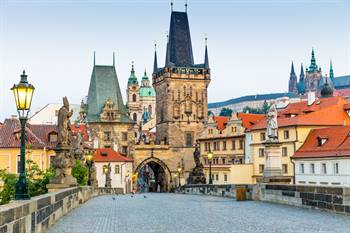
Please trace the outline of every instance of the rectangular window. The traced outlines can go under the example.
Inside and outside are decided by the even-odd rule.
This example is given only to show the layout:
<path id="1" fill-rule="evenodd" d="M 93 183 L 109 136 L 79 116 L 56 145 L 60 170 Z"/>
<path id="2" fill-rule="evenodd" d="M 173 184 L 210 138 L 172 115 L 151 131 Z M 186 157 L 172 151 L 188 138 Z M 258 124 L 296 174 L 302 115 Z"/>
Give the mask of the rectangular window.
<path id="1" fill-rule="evenodd" d="M 226 150 L 226 141 L 223 141 L 223 150 Z"/>
<path id="2" fill-rule="evenodd" d="M 122 132 L 122 139 L 123 141 L 127 141 L 127 132 Z"/>
<path id="3" fill-rule="evenodd" d="M 243 140 L 239 140 L 239 149 L 241 149 L 241 151 L 244 147 L 244 141 Z"/>
<path id="4" fill-rule="evenodd" d="M 263 173 L 264 169 L 264 165 L 262 164 L 260 164 L 259 167 L 259 173 Z"/>
<path id="5" fill-rule="evenodd" d="M 284 139 L 289 139 L 289 130 L 284 130 Z"/>
<path id="6" fill-rule="evenodd" d="M 127 150 L 128 152 L 127 147 L 127 146 L 122 146 L 122 154 L 127 155 Z"/>
<path id="7" fill-rule="evenodd" d="M 236 149 L 235 140 L 232 140 L 231 149 L 231 150 L 235 150 Z"/>
<path id="8" fill-rule="evenodd" d="M 209 141 L 208 146 L 208 151 L 211 151 L 211 143 Z"/>
<path id="9" fill-rule="evenodd" d="M 315 174 L 315 165 L 316 164 L 312 163 L 310 165 L 310 172 L 311 174 Z"/>
<path id="10" fill-rule="evenodd" d="M 300 173 L 303 174 L 304 174 L 305 170 L 304 172 L 304 164 L 300 164 Z"/>
<path id="11" fill-rule="evenodd" d="M 259 148 L 259 157 L 264 157 L 264 148 Z"/>
<path id="12" fill-rule="evenodd" d="M 327 168 L 326 163 L 322 163 L 321 167 L 322 169 L 322 174 L 327 174 Z"/>
<path id="13" fill-rule="evenodd" d="M 205 151 L 208 151 L 208 145 L 206 141 L 205 144 Z"/>
<path id="14" fill-rule="evenodd" d="M 220 180 L 219 179 L 219 174 L 216 174 L 216 181 Z"/>
<path id="15" fill-rule="evenodd" d="M 187 132 L 185 133 L 186 141 L 186 146 L 188 147 L 192 147 L 193 145 L 193 133 L 191 132 Z"/>
<path id="16" fill-rule="evenodd" d="M 220 142 L 217 142 L 217 150 L 220 150 Z"/>
<path id="17" fill-rule="evenodd" d="M 288 152 L 287 147 L 282 147 L 282 156 L 286 157 L 287 155 L 288 157 Z"/>
<path id="18" fill-rule="evenodd" d="M 224 181 L 227 182 L 227 174 L 224 174 Z"/>
<path id="19" fill-rule="evenodd" d="M 339 165 L 336 161 L 336 163 L 334 163 L 334 174 L 339 174 Z"/>
<path id="20" fill-rule="evenodd" d="M 119 165 L 115 165 L 115 174 L 119 174 L 120 172 L 120 166 Z"/>
<path id="21" fill-rule="evenodd" d="M 261 132 L 263 133 L 260 133 L 260 141 L 265 141 L 266 140 L 266 136 L 265 132 Z"/>
<path id="22" fill-rule="evenodd" d="M 288 173 L 288 165 L 286 164 L 282 164 L 282 170 L 284 174 Z"/>
<path id="23" fill-rule="evenodd" d="M 217 150 L 217 144 L 218 143 L 214 142 L 214 150 L 213 148 L 214 151 Z"/>
<path id="24" fill-rule="evenodd" d="M 226 164 L 226 158 L 222 158 L 222 164 Z"/>

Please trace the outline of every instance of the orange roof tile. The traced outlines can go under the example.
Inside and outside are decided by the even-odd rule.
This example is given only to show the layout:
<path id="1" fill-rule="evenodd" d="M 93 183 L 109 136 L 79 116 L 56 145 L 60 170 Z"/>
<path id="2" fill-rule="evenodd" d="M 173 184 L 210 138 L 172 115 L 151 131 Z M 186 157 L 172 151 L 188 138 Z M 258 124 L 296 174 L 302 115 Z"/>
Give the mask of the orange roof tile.
<path id="1" fill-rule="evenodd" d="M 317 129 L 312 130 L 309 134 L 303 145 L 296 151 L 292 158 L 294 159 L 303 158 L 310 158 L 333 157 L 341 157 L 350 156 L 350 126 L 333 126 L 333 127 Z M 323 145 L 318 144 L 320 139 L 327 139 Z"/>
<path id="2" fill-rule="evenodd" d="M 81 133 L 83 138 L 83 141 L 88 141 L 89 139 L 88 133 L 87 132 L 87 128 L 85 124 L 72 124 L 70 127 L 73 133 Z"/>
<path id="3" fill-rule="evenodd" d="M 122 155 L 118 152 L 114 151 L 113 149 L 107 148 L 100 148 L 95 151 L 94 157 L 94 161 L 97 162 L 133 162 L 133 160 L 127 157 Z"/>
<path id="4" fill-rule="evenodd" d="M 344 105 L 349 103 L 342 97 L 336 96 L 338 97 L 322 98 L 315 101 L 312 105 L 308 106 L 307 101 L 303 101 L 289 104 L 286 108 L 278 112 L 278 126 L 280 127 L 298 125 L 321 125 L 328 126 L 350 124 L 350 118 L 344 110 Z M 255 124 L 250 130 L 265 129 L 266 127 L 266 122 L 265 118 Z"/>
<path id="5" fill-rule="evenodd" d="M 221 116 L 214 116 L 214 119 L 216 122 L 217 129 L 221 131 L 225 129 L 226 128 L 226 124 L 229 119 L 229 117 Z"/>
<path id="6" fill-rule="evenodd" d="M 252 126 L 265 117 L 263 114 L 256 114 L 242 113 L 238 113 L 238 118 L 242 120 L 243 127 L 246 129 L 250 129 Z"/>

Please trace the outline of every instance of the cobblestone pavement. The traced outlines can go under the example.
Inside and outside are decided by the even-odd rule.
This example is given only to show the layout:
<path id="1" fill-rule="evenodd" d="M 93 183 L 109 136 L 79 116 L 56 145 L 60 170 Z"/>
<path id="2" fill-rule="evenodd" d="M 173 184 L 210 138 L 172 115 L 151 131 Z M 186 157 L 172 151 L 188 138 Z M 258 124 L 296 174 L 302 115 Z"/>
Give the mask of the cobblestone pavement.
<path id="1" fill-rule="evenodd" d="M 93 199 L 69 213 L 51 228 L 48 232 L 53 233 L 148 233 L 212 233 L 216 232 L 225 233 L 243 232 L 250 233 L 321 233 L 350 233 L 350 217 L 321 211 L 253 201 L 239 202 L 229 199 L 217 197 L 174 194 L 146 194 L 146 198 L 141 194 L 132 197 L 128 195 L 118 196 L 102 196 Z"/>

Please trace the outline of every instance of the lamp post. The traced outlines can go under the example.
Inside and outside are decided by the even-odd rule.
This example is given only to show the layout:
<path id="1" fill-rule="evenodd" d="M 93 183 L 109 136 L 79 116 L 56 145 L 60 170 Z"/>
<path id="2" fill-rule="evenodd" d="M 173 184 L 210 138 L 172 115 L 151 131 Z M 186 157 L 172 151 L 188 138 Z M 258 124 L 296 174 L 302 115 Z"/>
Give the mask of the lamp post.
<path id="1" fill-rule="evenodd" d="M 91 168 L 93 164 L 93 158 L 92 151 L 88 150 L 87 151 L 87 152 L 85 156 L 86 164 L 88 167 L 88 178 L 87 185 L 90 186 L 92 185 L 91 180 Z"/>
<path id="2" fill-rule="evenodd" d="M 174 174 L 175 181 L 174 182 L 175 184 L 175 188 L 177 188 L 177 182 L 176 181 L 177 177 L 177 173 Z"/>
<path id="3" fill-rule="evenodd" d="M 213 155 L 214 157 L 213 152 L 210 151 L 207 156 L 209 164 L 209 184 L 212 184 L 212 177 L 211 168 L 213 157 Z"/>
<path id="4" fill-rule="evenodd" d="M 180 165 L 180 163 L 177 168 L 179 180 L 179 187 L 181 187 L 181 177 L 180 172 L 181 174 L 182 169 Z"/>
<path id="5" fill-rule="evenodd" d="M 20 155 L 20 172 L 19 179 L 15 186 L 15 200 L 25 200 L 30 199 L 28 188 L 28 183 L 26 179 L 25 164 L 25 146 L 26 134 L 25 129 L 26 123 L 28 119 L 28 114 L 30 110 L 34 89 L 35 89 L 33 85 L 29 84 L 27 80 L 27 76 L 24 70 L 19 83 L 14 85 L 11 89 L 13 91 L 15 99 L 17 111 L 18 113 L 21 126 Z"/>

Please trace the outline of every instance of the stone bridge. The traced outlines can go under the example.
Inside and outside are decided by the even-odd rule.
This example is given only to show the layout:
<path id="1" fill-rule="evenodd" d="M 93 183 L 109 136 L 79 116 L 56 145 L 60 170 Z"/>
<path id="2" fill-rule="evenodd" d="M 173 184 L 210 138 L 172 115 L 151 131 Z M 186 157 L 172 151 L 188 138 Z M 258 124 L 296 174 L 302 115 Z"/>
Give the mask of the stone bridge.
<path id="1" fill-rule="evenodd" d="M 34 232 L 69 233 L 102 233 L 117 232 L 124 233 L 172 232 L 176 233 L 203 232 L 264 232 L 268 233 L 279 232 L 306 232 L 310 233 L 317 232 L 349 232 L 350 221 L 349 208 L 348 189 L 285 185 L 263 185 L 245 186 L 247 199 L 254 199 L 259 198 L 263 201 L 234 201 L 236 186 L 232 185 L 202 185 L 198 186 L 192 185 L 183 187 L 181 192 L 189 195 L 165 193 L 151 193 L 131 195 L 117 195 L 118 190 L 112 189 L 86 187 L 72 188 L 35 197 L 27 201 L 15 201 L 7 205 L 0 206 L 0 232 Z M 317 208 L 328 211 L 314 210 Z M 308 208 L 299 208 L 294 206 L 306 207 Z M 276 203 L 289 204 L 282 205 Z"/>

